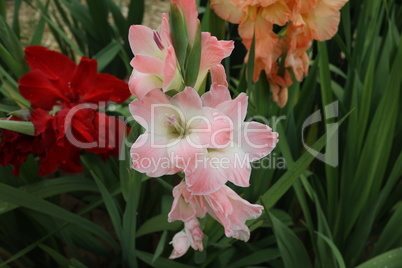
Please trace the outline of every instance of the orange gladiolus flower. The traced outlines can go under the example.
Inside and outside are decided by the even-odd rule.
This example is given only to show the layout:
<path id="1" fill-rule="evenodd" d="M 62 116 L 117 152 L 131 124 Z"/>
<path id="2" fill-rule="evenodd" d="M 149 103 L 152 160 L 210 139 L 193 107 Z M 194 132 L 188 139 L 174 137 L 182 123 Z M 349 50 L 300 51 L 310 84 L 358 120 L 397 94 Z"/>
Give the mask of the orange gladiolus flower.
<path id="1" fill-rule="evenodd" d="M 337 31 L 340 19 L 340 10 L 348 0 L 242 0 L 211 0 L 211 8 L 222 18 L 232 23 L 239 24 L 239 33 L 247 49 L 251 48 L 253 37 L 255 37 L 255 63 L 253 81 L 257 81 L 261 72 L 264 71 L 271 86 L 272 98 L 281 107 L 287 104 L 287 88 L 293 83 L 292 76 L 298 81 L 302 81 L 304 76 L 308 74 L 309 60 L 307 52 L 310 48 L 313 40 L 324 41 L 333 37 Z M 275 28 L 280 30 L 275 32 L 274 25 L 280 26 Z M 248 54 L 245 59 L 248 60 Z"/>

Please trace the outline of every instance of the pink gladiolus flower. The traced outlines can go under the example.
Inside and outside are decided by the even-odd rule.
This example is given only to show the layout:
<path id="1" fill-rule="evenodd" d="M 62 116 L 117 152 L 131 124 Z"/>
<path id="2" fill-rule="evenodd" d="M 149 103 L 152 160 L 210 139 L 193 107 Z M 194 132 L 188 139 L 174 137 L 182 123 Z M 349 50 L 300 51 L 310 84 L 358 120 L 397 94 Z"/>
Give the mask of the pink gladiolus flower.
<path id="1" fill-rule="evenodd" d="M 137 98 L 141 99 L 151 90 L 157 88 L 161 89 L 165 92 L 172 90 L 181 91 L 187 85 L 177 59 L 175 49 L 172 42 L 172 38 L 169 27 L 169 21 L 167 15 L 163 13 L 161 29 L 159 32 L 142 25 L 134 25 L 130 27 L 129 34 L 129 40 L 132 51 L 135 56 L 130 64 L 134 68 L 129 80 L 129 86 L 131 91 Z M 221 83 L 227 79 L 225 73 L 220 67 L 220 63 L 224 58 L 229 56 L 234 48 L 234 41 L 219 41 L 208 33 L 201 33 L 201 58 L 196 81 L 193 87 L 196 91 L 199 91 L 209 71 L 211 72 L 213 82 Z M 193 47 L 197 31 L 199 34 L 199 21 L 195 1 L 175 0 L 171 2 L 176 5 L 181 9 L 186 20 L 189 47 Z"/>
<path id="2" fill-rule="evenodd" d="M 198 195 L 205 195 L 213 193 L 223 186 L 228 180 L 239 186 L 245 187 L 249 186 L 249 180 L 251 172 L 251 167 L 250 162 L 255 161 L 264 157 L 272 151 L 278 141 L 278 133 L 272 131 L 268 126 L 255 122 L 244 122 L 247 111 L 248 97 L 242 92 L 236 99 L 232 100 L 229 91 L 226 87 L 214 84 L 209 91 L 202 96 L 203 106 L 217 109 L 229 118 L 233 125 L 233 138 L 231 142 L 228 146 L 220 148 L 208 148 L 204 150 L 204 153 L 197 158 L 197 164 L 195 168 L 186 172 L 186 182 L 191 192 Z"/>
<path id="3" fill-rule="evenodd" d="M 129 32 L 129 39 L 131 48 L 135 56 L 131 62 L 133 70 L 129 80 L 129 87 L 132 93 L 141 99 L 150 91 L 155 88 L 161 88 L 165 92 L 173 89 L 177 90 L 183 87 L 181 74 L 179 70 L 175 52 L 171 40 L 168 20 L 167 15 L 163 13 L 161 29 L 159 32 L 142 25 L 131 25 Z"/>
<path id="4" fill-rule="evenodd" d="M 169 223 L 178 220 L 188 223 L 194 220 L 196 217 L 201 218 L 205 217 L 205 213 L 209 214 L 216 220 L 224 226 L 226 237 L 231 237 L 245 241 L 248 241 L 251 233 L 245 223 L 247 220 L 254 219 L 260 216 L 262 211 L 263 207 L 259 205 L 254 205 L 243 199 L 239 196 L 231 189 L 225 185 L 215 192 L 209 195 L 192 195 L 185 182 L 182 182 L 173 189 L 174 202 L 168 216 Z"/>
<path id="5" fill-rule="evenodd" d="M 229 118 L 222 113 L 215 109 L 207 107 L 202 107 L 202 101 L 198 94 L 193 88 L 187 87 L 184 91 L 177 94 L 171 98 L 166 95 L 157 89 L 151 90 L 142 100 L 136 99 L 130 105 L 130 110 L 133 115 L 135 120 L 145 128 L 145 133 L 140 135 L 132 147 L 131 154 L 133 161 L 133 167 L 138 171 L 145 173 L 149 176 L 154 177 L 158 177 L 167 174 L 173 174 L 181 170 L 188 171 L 194 168 L 196 159 L 198 154 L 202 154 L 205 148 L 218 148 L 226 146 L 230 141 L 231 135 L 233 130 Z"/>

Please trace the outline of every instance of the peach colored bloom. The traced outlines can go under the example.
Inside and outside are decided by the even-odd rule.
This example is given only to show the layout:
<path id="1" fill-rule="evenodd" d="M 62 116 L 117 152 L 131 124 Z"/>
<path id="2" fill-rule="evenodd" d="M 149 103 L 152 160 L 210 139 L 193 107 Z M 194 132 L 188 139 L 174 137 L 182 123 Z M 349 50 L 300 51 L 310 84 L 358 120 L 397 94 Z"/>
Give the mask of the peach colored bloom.
<path id="1" fill-rule="evenodd" d="M 324 41 L 332 38 L 336 34 L 340 20 L 340 13 L 339 11 L 348 0 L 316 0 L 315 4 L 311 9 L 310 6 L 302 8 L 300 12 L 305 24 L 305 31 L 308 32 L 312 39 L 320 41 Z"/>
<path id="2" fill-rule="evenodd" d="M 248 0 L 242 1 L 230 0 L 211 0 L 211 8 L 222 18 L 232 23 L 239 24 L 239 35 L 243 38 L 243 43 L 249 51 L 255 35 L 255 52 L 253 82 L 257 81 L 261 72 L 265 72 L 270 83 L 274 101 L 282 108 L 287 102 L 287 89 L 292 83 L 291 75 L 288 70 L 292 70 L 296 80 L 302 81 L 304 76 L 308 74 L 309 59 L 306 52 L 311 46 L 312 40 L 324 41 L 333 37 L 337 31 L 340 18 L 340 10 L 347 0 Z M 284 26 L 278 36 L 273 30 L 273 25 Z M 284 62 L 281 68 L 277 67 L 279 60 Z M 248 61 L 248 54 L 245 61 Z"/>

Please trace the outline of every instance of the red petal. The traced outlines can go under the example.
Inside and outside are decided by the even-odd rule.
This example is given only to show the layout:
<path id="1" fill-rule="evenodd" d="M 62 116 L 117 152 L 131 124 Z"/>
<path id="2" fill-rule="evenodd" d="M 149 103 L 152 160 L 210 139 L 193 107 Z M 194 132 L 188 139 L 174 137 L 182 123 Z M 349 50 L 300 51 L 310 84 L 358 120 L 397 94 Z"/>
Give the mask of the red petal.
<path id="1" fill-rule="evenodd" d="M 68 98 L 64 95 L 60 85 L 55 81 L 52 82 L 46 75 L 45 73 L 40 70 L 36 69 L 29 72 L 23 76 L 19 80 L 19 89 L 24 98 L 31 102 L 34 109 L 38 107 L 47 110 L 51 110 L 54 105 L 58 102 L 70 102 Z"/>
<path id="2" fill-rule="evenodd" d="M 97 76 L 97 64 L 96 60 L 90 59 L 86 57 L 82 57 L 80 62 L 77 67 L 73 75 L 71 82 L 71 87 L 77 98 L 82 99 L 83 96 L 87 95 L 87 92 L 93 90 L 95 81 Z"/>
<path id="3" fill-rule="evenodd" d="M 48 129 L 50 125 L 49 120 L 51 120 L 51 116 L 45 111 L 39 108 L 37 109 L 35 109 L 31 114 L 31 121 L 34 125 L 35 131 L 35 135 L 37 136 L 43 133 Z"/>
<path id="4" fill-rule="evenodd" d="M 128 85 L 123 81 L 109 74 L 102 73 L 97 75 L 96 79 L 92 85 L 85 93 L 81 93 L 81 98 L 80 103 L 90 102 L 94 103 L 101 101 L 111 101 L 115 102 L 120 103 L 126 100 L 131 94 L 128 88 Z"/>
<path id="5" fill-rule="evenodd" d="M 66 56 L 56 51 L 49 50 L 41 46 L 31 46 L 25 48 L 26 60 L 28 64 L 32 70 L 38 69 L 47 75 L 49 79 L 56 80 L 60 78 L 64 78 L 66 80 L 70 80 L 75 70 L 76 66 L 72 60 Z"/>

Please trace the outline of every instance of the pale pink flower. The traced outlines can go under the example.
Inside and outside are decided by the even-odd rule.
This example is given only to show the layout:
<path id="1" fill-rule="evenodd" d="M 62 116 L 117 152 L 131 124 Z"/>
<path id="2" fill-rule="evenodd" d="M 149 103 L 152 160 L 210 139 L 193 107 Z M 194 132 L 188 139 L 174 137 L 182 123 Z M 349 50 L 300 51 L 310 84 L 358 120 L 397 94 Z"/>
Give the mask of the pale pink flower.
<path id="1" fill-rule="evenodd" d="M 220 223 L 224 226 L 226 237 L 231 237 L 245 241 L 248 241 L 250 235 L 250 231 L 245 223 L 247 220 L 254 219 L 260 216 L 262 211 L 263 207 L 259 205 L 254 205 L 243 199 L 239 196 L 231 189 L 225 185 L 223 186 L 217 191 L 209 195 L 193 195 L 189 190 L 185 182 L 182 182 L 173 189 L 174 201 L 168 217 L 169 222 L 178 220 L 189 223 L 196 217 L 201 218 L 205 217 L 205 213 L 209 214 Z"/>
<path id="2" fill-rule="evenodd" d="M 200 227 L 200 224 L 197 218 L 194 218 L 189 221 L 185 223 L 185 231 L 191 247 L 195 250 L 203 251 L 203 247 L 202 240 L 204 236 L 204 235 Z"/>
<path id="3" fill-rule="evenodd" d="M 200 223 L 199 223 L 198 219 L 194 218 L 189 221 L 184 223 L 185 227 L 184 231 L 185 232 L 181 231 L 175 235 L 170 243 L 173 244 L 174 249 L 173 249 L 172 253 L 169 258 L 174 259 L 183 256 L 187 251 L 190 246 L 195 250 L 203 251 L 203 247 L 202 240 L 204 235 L 200 227 Z"/>
<path id="4" fill-rule="evenodd" d="M 130 111 L 134 118 L 141 126 L 145 128 L 145 133 L 139 136 L 131 149 L 131 154 L 133 161 L 133 168 L 152 177 L 158 177 L 167 174 L 173 174 L 181 170 L 187 171 L 193 169 L 194 167 L 197 154 L 202 154 L 205 148 L 218 148 L 226 146 L 230 141 L 232 130 L 231 122 L 224 114 L 216 109 L 202 106 L 201 98 L 193 88 L 187 87 L 184 91 L 177 94 L 171 98 L 157 89 L 152 90 L 141 99 L 136 99 L 129 105 Z"/>
<path id="5" fill-rule="evenodd" d="M 225 85 L 226 81 L 226 76 L 225 71 L 221 63 L 223 59 L 229 56 L 234 48 L 234 41 L 218 41 L 216 37 L 211 35 L 209 32 L 202 32 L 201 51 L 201 58 L 198 77 L 194 87 L 198 92 L 206 77 L 209 71 L 211 72 L 212 82 L 220 84 Z M 219 79 L 219 77 L 224 77 L 224 79 Z"/>
<path id="6" fill-rule="evenodd" d="M 131 25 L 129 32 L 129 40 L 132 52 L 135 56 L 130 64 L 134 68 L 129 80 L 129 86 L 130 90 L 136 97 L 141 99 L 150 91 L 155 88 L 160 88 L 165 92 L 173 89 L 177 90 L 184 87 L 181 74 L 178 65 L 174 48 L 171 40 L 168 20 L 167 15 L 163 13 L 161 29 L 159 32 L 142 25 Z"/>
<path id="7" fill-rule="evenodd" d="M 247 242 L 250 237 L 250 231 L 245 222 L 249 220 L 258 218 L 262 214 L 263 207 L 260 205 L 251 204 L 247 201 L 243 199 L 228 186 L 225 185 L 216 192 L 210 195 L 203 196 L 206 205 L 208 209 L 208 213 L 224 226 L 226 237 L 232 237 Z"/>
<path id="8" fill-rule="evenodd" d="M 244 122 L 247 112 L 248 98 L 243 92 L 236 98 L 232 100 L 228 89 L 224 86 L 213 84 L 210 90 L 202 96 L 203 106 L 217 109 L 229 118 L 233 126 L 233 139 L 227 146 L 220 148 L 206 148 L 197 158 L 195 168 L 186 172 L 186 182 L 191 192 L 197 195 L 205 195 L 213 193 L 223 186 L 228 180 L 237 185 L 243 187 L 249 186 L 249 182 L 251 171 L 251 167 L 250 162 L 255 161 L 264 157 L 272 151 L 278 141 L 278 134 L 272 131 L 268 126 L 255 122 Z"/>
<path id="9" fill-rule="evenodd" d="M 190 246 L 190 243 L 187 237 L 187 234 L 183 231 L 179 231 L 181 232 L 176 233 L 170 243 L 171 244 L 173 245 L 173 250 L 169 258 L 169 259 L 173 259 L 178 258 L 184 255 L 188 250 Z"/>
<path id="10" fill-rule="evenodd" d="M 129 40 L 132 51 L 135 56 L 130 64 L 134 68 L 129 80 L 129 87 L 132 93 L 139 99 L 143 98 L 147 93 L 153 89 L 158 88 L 165 92 L 172 90 L 180 91 L 187 85 L 184 77 L 183 72 L 180 68 L 173 45 L 167 15 L 163 13 L 161 28 L 159 32 L 142 25 L 134 25 L 130 27 L 129 34 Z M 216 68 L 224 58 L 230 55 L 234 47 L 234 41 L 219 41 L 213 36 L 206 32 L 201 34 L 201 56 L 197 79 L 193 87 L 198 92 L 210 70 L 213 82 L 221 82 L 221 79 L 214 80 L 225 75 L 221 68 Z M 197 33 L 199 33 L 199 23 L 195 1 L 175 0 L 171 1 L 181 9 L 186 20 L 186 24 L 188 37 L 188 47 L 191 48 L 194 44 Z"/>

